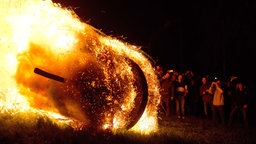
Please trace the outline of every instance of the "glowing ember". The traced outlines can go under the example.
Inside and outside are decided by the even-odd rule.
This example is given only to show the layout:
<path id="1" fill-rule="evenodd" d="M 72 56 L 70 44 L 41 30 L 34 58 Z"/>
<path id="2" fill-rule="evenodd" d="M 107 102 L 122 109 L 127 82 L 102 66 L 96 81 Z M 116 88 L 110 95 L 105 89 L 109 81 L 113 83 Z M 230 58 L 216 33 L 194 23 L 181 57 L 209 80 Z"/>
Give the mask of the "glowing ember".
<path id="1" fill-rule="evenodd" d="M 2 1 L 0 7 L 0 44 L 1 68 L 0 73 L 1 77 L 0 82 L 1 86 L 0 93 L 0 113 L 4 112 L 13 113 L 21 111 L 28 111 L 42 115 L 42 111 L 47 114 L 46 116 L 60 122 L 64 122 L 72 125 L 72 121 L 77 121 L 86 128 L 119 130 L 120 129 L 127 128 L 138 132 L 149 133 L 157 130 L 157 108 L 160 100 L 159 85 L 151 63 L 146 54 L 141 51 L 139 47 L 121 41 L 103 34 L 91 26 L 81 21 L 72 10 L 64 8 L 59 4 L 56 4 L 49 0 L 10 0 L 8 1 Z M 47 72 L 44 74 L 51 74 L 60 79 L 56 81 L 39 74 L 43 72 Z"/>

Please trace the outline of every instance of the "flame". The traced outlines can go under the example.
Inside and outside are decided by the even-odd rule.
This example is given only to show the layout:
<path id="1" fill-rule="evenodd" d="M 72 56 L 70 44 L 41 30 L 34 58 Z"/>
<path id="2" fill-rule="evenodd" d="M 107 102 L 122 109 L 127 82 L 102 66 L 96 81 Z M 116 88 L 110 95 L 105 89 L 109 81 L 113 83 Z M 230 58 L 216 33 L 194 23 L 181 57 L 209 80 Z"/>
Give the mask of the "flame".
<path id="1" fill-rule="evenodd" d="M 71 10 L 49 0 L 6 0 L 0 2 L 0 46 L 1 68 L 0 73 L 1 77 L 0 82 L 1 87 L 0 92 L 0 113 L 6 112 L 11 113 L 23 111 L 36 113 L 40 115 L 43 113 L 47 116 L 60 122 L 65 118 L 65 122 L 71 125 L 72 117 L 66 117 L 65 114 L 69 116 L 69 112 L 75 113 L 75 119 L 84 124 L 88 123 L 89 116 L 81 112 L 84 106 L 75 101 L 77 95 L 76 90 L 79 88 L 74 84 L 63 87 L 63 84 L 58 83 L 33 73 L 34 67 L 39 67 L 57 75 L 62 76 L 68 80 L 73 79 L 77 71 L 82 77 L 86 74 L 83 70 L 88 67 L 91 70 L 92 65 L 98 65 L 91 74 L 100 75 L 98 79 L 93 79 L 90 83 L 91 88 L 98 87 L 98 81 L 103 82 L 107 90 L 114 90 L 112 82 L 118 87 L 126 90 L 116 90 L 122 97 L 117 99 L 112 93 L 107 93 L 103 100 L 110 106 L 110 112 L 106 111 L 102 112 L 102 128 L 116 130 L 123 127 L 127 116 L 135 106 L 135 99 L 138 94 L 138 87 L 133 83 L 137 77 L 134 74 L 133 69 L 127 59 L 131 60 L 139 66 L 145 76 L 148 88 L 148 99 L 147 104 L 142 116 L 139 121 L 130 129 L 137 132 L 148 133 L 158 130 L 157 119 L 157 108 L 160 101 L 159 84 L 150 60 L 148 56 L 143 52 L 139 46 L 133 45 L 127 43 L 109 36 L 105 35 L 93 27 L 81 21 L 77 15 Z M 66 88 L 70 95 L 72 91 L 72 99 L 65 95 L 63 104 L 68 111 L 62 110 L 61 107 L 56 105 L 56 99 L 62 99 L 61 94 L 67 94 L 60 88 Z M 126 84 L 119 83 L 120 80 Z"/>

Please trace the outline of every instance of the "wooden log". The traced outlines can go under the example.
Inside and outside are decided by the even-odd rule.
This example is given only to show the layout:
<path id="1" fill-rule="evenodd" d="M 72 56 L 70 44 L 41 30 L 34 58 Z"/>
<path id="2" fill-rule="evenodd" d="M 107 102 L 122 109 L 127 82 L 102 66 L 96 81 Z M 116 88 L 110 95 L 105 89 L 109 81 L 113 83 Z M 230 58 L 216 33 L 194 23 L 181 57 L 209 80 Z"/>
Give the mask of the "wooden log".
<path id="1" fill-rule="evenodd" d="M 65 80 L 63 77 L 53 74 L 50 73 L 38 68 L 35 68 L 34 71 L 34 73 L 38 74 L 45 77 L 56 81 L 63 82 L 64 84 Z"/>

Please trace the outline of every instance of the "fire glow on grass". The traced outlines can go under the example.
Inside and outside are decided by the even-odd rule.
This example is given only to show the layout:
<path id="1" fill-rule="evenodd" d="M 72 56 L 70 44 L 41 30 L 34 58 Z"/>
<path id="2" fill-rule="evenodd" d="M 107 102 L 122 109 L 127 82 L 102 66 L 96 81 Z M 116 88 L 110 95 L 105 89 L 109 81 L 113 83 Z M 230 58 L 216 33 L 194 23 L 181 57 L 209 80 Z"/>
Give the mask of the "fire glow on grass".
<path id="1" fill-rule="evenodd" d="M 142 86 L 139 73 L 142 72 L 146 80 L 147 94 L 147 100 L 145 109 L 142 115 L 136 124 L 130 129 L 136 132 L 149 133 L 158 130 L 157 119 L 157 109 L 160 99 L 159 88 L 159 84 L 150 61 L 146 55 L 140 49 L 140 47 L 126 43 L 114 38 L 105 35 L 89 25 L 81 21 L 73 11 L 53 2 L 49 0 L 5 0 L 0 2 L 0 55 L 1 59 L 0 63 L 0 73 L 1 77 L 0 82 L 1 87 L 0 92 L 0 112 L 14 113 L 20 111 L 35 112 L 41 115 L 43 110 L 46 116 L 61 122 L 64 118 L 70 121 L 64 121 L 72 126 L 72 121 L 77 121 L 86 127 L 99 124 L 101 129 L 109 129 L 114 130 L 123 129 L 134 113 L 131 113 L 136 105 L 136 100 L 140 102 L 142 98 L 135 99 L 143 94 Z M 33 72 L 36 67 L 65 78 L 66 82 L 61 83 L 38 75 Z"/>

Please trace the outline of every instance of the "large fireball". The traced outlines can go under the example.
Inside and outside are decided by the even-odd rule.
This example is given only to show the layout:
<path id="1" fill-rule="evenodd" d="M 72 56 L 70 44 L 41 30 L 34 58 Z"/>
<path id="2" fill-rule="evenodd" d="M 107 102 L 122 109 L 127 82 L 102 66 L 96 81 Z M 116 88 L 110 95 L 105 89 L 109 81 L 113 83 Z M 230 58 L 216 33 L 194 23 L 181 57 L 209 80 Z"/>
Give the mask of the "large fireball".
<path id="1" fill-rule="evenodd" d="M 0 23 L 1 69 L 0 74 L 2 78 L 0 81 L 2 87 L 1 92 L 1 107 L 18 111 L 25 107 L 29 110 L 34 109 L 57 113 L 71 119 L 81 122 L 85 128 L 92 129 L 132 129 L 138 131 L 152 131 L 157 129 L 157 109 L 159 102 L 159 84 L 148 56 L 140 50 L 140 47 L 126 43 L 117 39 L 107 36 L 91 26 L 81 21 L 73 11 L 62 7 L 48 0 L 11 0 L 2 2 L 0 12 Z M 13 99 L 20 104 L 13 107 L 6 107 L 14 104 Z M 48 77 L 47 74 L 55 77 Z"/>

